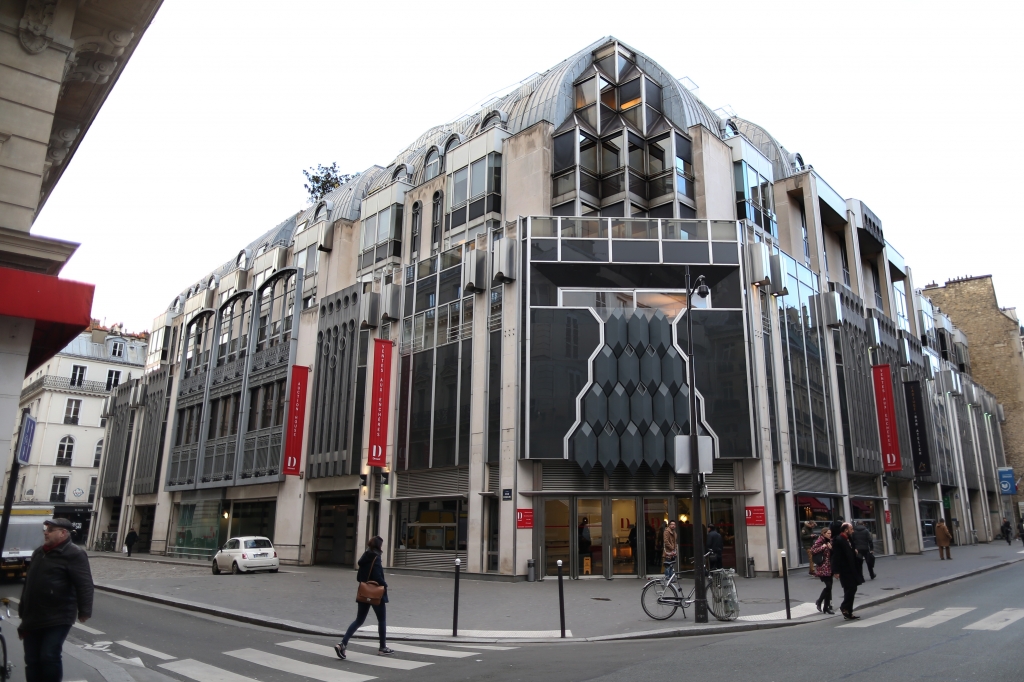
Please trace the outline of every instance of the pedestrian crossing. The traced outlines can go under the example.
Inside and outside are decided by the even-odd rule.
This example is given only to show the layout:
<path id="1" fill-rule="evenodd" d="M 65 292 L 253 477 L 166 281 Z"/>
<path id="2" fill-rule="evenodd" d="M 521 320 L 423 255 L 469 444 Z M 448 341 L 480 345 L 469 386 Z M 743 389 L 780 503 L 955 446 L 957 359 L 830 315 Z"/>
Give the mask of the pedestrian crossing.
<path id="1" fill-rule="evenodd" d="M 105 653 L 116 661 L 163 671 L 192 682 L 257 682 L 268 679 L 266 675 L 271 671 L 284 674 L 287 679 L 294 675 L 295 682 L 314 680 L 321 682 L 362 682 L 378 679 L 400 679 L 413 671 L 440 663 L 474 658 L 478 660 L 489 652 L 511 651 L 520 647 L 477 644 L 430 644 L 423 646 L 394 642 L 388 642 L 397 655 L 383 657 L 375 654 L 379 644 L 375 641 L 350 640 L 346 661 L 339 660 L 332 645 L 300 639 L 290 639 L 275 643 L 275 651 L 248 648 L 232 649 L 215 655 L 218 660 L 180 659 L 173 655 L 129 640 L 99 641 L 82 646 L 94 653 Z M 364 653 L 363 647 L 373 649 Z"/>
<path id="2" fill-rule="evenodd" d="M 913 629 L 929 629 L 949 623 L 976 611 L 976 607 L 949 607 L 921 615 L 925 608 L 899 608 L 867 618 L 845 623 L 836 627 L 841 628 L 870 628 L 903 619 L 915 615 L 920 615 L 910 621 L 899 624 L 895 627 Z M 1024 618 L 1024 609 L 1014 608 L 1006 608 L 965 625 L 960 629 L 974 631 L 999 631 Z"/>

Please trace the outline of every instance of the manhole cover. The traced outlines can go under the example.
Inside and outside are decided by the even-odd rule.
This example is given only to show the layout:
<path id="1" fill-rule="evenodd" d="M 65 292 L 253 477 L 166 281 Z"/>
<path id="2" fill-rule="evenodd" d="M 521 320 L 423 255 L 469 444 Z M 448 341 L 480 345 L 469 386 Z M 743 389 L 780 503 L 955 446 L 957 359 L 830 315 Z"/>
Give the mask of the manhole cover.
<path id="1" fill-rule="evenodd" d="M 611 601 L 611 599 L 609 598 L 592 598 L 594 597 L 590 598 L 593 600 L 602 601 Z"/>
<path id="2" fill-rule="evenodd" d="M 748 599 L 741 599 L 740 602 L 747 604 L 773 604 L 780 603 L 783 601 L 778 599 L 760 598 L 750 598 Z"/>

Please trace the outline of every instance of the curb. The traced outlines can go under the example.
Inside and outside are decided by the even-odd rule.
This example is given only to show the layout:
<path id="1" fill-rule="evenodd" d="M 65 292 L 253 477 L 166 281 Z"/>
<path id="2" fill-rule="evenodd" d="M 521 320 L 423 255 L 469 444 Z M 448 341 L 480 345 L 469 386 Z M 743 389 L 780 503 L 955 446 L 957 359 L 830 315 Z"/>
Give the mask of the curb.
<path id="1" fill-rule="evenodd" d="M 210 563 L 205 561 L 174 560 L 166 559 L 141 558 L 122 556 L 122 553 L 88 551 L 87 556 L 91 559 L 105 559 L 129 561 L 133 562 L 152 563 L 170 565 L 196 567 L 209 568 Z"/>
<path id="2" fill-rule="evenodd" d="M 502 638 L 455 637 L 431 635 L 388 635 L 389 639 L 404 641 L 478 643 L 549 643 L 605 642 L 610 641 L 717 635 L 796 626 L 833 617 L 814 614 L 795 620 L 710 624 L 705 627 L 680 627 L 588 637 Z M 294 633 L 330 637 L 342 637 L 345 631 L 328 628 L 195 602 L 112 585 L 96 583 L 94 588 L 110 593 L 181 609 Z M 862 602 L 854 610 L 862 610 L 935 587 L 1023 562 L 1024 557 L 991 565 L 929 581 L 887 595 Z M 362 639 L 377 639 L 376 633 L 357 633 L 353 636 Z"/>

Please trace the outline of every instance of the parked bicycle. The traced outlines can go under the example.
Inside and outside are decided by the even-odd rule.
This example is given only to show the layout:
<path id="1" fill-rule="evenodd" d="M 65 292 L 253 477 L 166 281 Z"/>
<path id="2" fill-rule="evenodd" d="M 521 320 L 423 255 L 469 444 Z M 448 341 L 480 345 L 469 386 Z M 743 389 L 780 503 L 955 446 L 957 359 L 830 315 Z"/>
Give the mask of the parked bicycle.
<path id="1" fill-rule="evenodd" d="M 6 641 L 1 632 L 0 635 L 0 652 L 2 652 L 2 667 L 0 667 L 0 682 L 5 682 L 12 677 L 13 668 L 13 664 L 9 662 Z M 6 598 L 1 598 L 0 602 L 6 611 L 6 615 L 0 614 L 0 621 L 11 618 L 10 609 L 10 599 Z"/>
<path id="2" fill-rule="evenodd" d="M 697 581 L 685 597 L 678 581 L 678 573 L 672 571 L 669 577 L 660 576 L 650 579 L 643 589 L 641 595 L 641 605 L 647 616 L 657 620 L 669 619 L 678 609 L 682 609 L 685 619 L 687 607 L 693 605 Z M 734 578 L 736 572 L 732 569 L 722 569 L 708 570 L 708 560 L 713 553 L 709 552 L 704 555 L 705 569 L 705 591 L 709 611 L 717 620 L 728 621 L 734 620 L 739 616 L 738 598 Z"/>

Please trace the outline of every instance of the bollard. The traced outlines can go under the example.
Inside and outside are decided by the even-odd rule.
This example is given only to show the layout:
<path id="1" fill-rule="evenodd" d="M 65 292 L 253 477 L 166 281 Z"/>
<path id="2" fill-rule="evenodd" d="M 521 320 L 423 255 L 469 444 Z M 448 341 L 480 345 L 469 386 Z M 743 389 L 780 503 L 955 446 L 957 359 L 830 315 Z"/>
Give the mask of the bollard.
<path id="1" fill-rule="evenodd" d="M 788 577 L 787 554 L 785 550 L 781 550 L 780 554 L 782 562 L 782 569 L 784 585 L 784 592 L 786 608 L 786 616 L 787 620 L 791 620 L 790 596 L 789 593 Z"/>
<path id="2" fill-rule="evenodd" d="M 455 580 L 454 601 L 453 624 L 453 637 L 457 637 L 458 631 L 459 596 L 459 590 L 460 570 L 461 560 L 457 557 L 455 560 Z"/>
<path id="3" fill-rule="evenodd" d="M 535 582 L 536 580 L 535 559 L 527 559 L 527 582 Z"/>
<path id="4" fill-rule="evenodd" d="M 564 602 L 563 579 L 563 567 L 562 560 L 557 560 L 558 578 L 559 600 L 561 633 L 561 638 L 565 638 L 565 621 Z"/>

